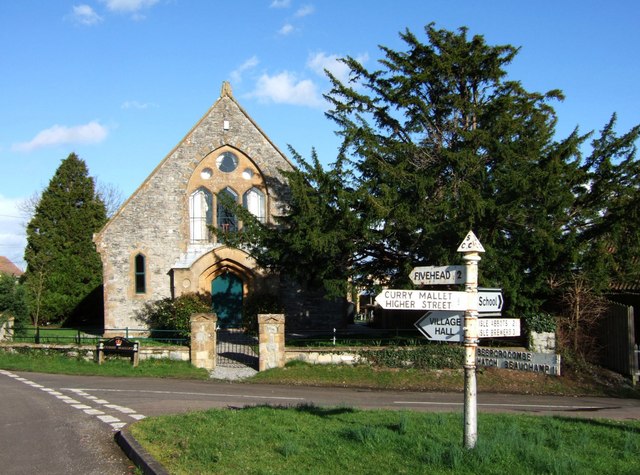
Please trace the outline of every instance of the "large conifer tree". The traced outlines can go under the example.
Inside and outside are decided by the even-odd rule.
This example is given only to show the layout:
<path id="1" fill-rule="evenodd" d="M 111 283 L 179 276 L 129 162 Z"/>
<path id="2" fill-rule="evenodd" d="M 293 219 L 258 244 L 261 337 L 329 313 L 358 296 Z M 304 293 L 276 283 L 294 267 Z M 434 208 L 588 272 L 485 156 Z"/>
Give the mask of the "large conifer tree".
<path id="1" fill-rule="evenodd" d="M 639 262 L 627 257 L 639 248 L 637 227 L 626 226 L 624 222 L 638 222 L 638 168 L 634 145 L 640 132 L 637 127 L 620 137 L 615 136 L 613 119 L 593 143 L 593 153 L 583 160 L 581 153 L 590 134 L 580 135 L 577 130 L 562 140 L 555 137 L 556 114 L 550 102 L 563 99 L 561 91 L 531 92 L 507 76 L 507 67 L 517 54 L 517 47 L 488 45 L 482 36 L 468 37 L 465 27 L 454 33 L 427 25 L 425 43 L 408 30 L 400 35 L 407 48 L 400 52 L 382 46 L 381 68 L 371 71 L 350 56 L 343 60 L 351 72 L 347 84 L 330 75 L 332 90 L 325 96 L 333 106 L 327 115 L 336 123 L 343 142 L 340 156 L 329 170 L 323 170 L 315 156 L 309 164 L 299 158 L 301 169 L 288 175 L 292 187 L 288 214 L 280 220 L 283 230 L 270 230 L 258 223 L 248 228 L 249 234 L 263 237 L 245 239 L 260 262 L 278 263 L 291 274 L 311 274 L 330 286 L 345 276 L 367 288 L 380 284 L 410 288 L 409 273 L 413 266 L 461 263 L 456 247 L 471 228 L 487 249 L 481 262 L 481 285 L 502 287 L 507 301 L 506 312 L 519 317 L 555 300 L 557 290 L 579 272 L 605 289 L 618 268 L 628 278 L 637 273 Z"/>
<path id="2" fill-rule="evenodd" d="M 27 286 L 32 317 L 36 323 L 51 322 L 61 322 L 72 316 L 76 308 L 102 283 L 101 261 L 92 241 L 92 235 L 106 223 L 106 212 L 104 203 L 96 196 L 93 179 L 89 175 L 85 162 L 73 153 L 62 161 L 40 199 L 33 217 L 27 226 L 27 246 L 25 252 L 26 267 L 25 282 Z"/>

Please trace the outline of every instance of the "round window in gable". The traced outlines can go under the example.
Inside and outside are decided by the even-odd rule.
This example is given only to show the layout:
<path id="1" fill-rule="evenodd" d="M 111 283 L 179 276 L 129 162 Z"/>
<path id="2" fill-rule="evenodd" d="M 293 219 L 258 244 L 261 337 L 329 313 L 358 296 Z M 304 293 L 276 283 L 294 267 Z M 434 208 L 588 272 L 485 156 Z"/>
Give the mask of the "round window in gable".
<path id="1" fill-rule="evenodd" d="M 230 152 L 224 152 L 216 159 L 216 163 L 219 170 L 226 173 L 233 172 L 236 168 L 238 164 L 238 160 L 237 156 Z"/>

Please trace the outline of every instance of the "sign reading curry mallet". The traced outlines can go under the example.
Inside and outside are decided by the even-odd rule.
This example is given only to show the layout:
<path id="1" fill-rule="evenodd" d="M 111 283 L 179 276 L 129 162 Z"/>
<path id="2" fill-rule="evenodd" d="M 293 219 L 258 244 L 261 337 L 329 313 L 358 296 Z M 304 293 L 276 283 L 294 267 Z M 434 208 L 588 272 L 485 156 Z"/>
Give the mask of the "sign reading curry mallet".
<path id="1" fill-rule="evenodd" d="M 406 290 L 386 289 L 376 296 L 375 302 L 384 309 L 407 310 L 464 310 L 468 308 L 468 293 L 460 291 L 443 291 L 421 290 Z"/>
<path id="2" fill-rule="evenodd" d="M 459 342 L 463 342 L 463 326 L 464 312 L 440 311 L 429 311 L 422 316 L 414 325 L 427 339 L 434 341 Z"/>
<path id="3" fill-rule="evenodd" d="M 464 284 L 465 280 L 465 267 L 460 265 L 450 265 L 448 266 L 423 266 L 413 268 L 410 274 L 411 281 L 416 285 L 453 285 Z"/>

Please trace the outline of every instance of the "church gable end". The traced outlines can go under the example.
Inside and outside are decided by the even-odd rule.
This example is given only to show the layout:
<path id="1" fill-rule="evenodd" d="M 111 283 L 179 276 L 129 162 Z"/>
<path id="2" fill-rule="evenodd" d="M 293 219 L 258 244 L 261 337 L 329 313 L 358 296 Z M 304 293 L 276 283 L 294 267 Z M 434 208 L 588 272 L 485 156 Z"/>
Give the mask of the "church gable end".
<path id="1" fill-rule="evenodd" d="M 237 250 L 229 250 L 209 236 L 208 225 L 235 224 L 216 203 L 218 193 L 226 192 L 261 219 L 269 220 L 281 206 L 278 198 L 286 187 L 280 169 L 291 170 L 292 165 L 233 98 L 229 84 L 224 82 L 221 96 L 184 138 L 161 162 L 97 235 L 94 240 L 103 260 L 104 278 L 105 328 L 140 328 L 145 324 L 136 318 L 145 303 L 173 296 L 184 291 L 206 291 L 200 275 L 192 275 L 191 266 L 206 253 L 228 254 L 238 261 L 238 266 L 250 270 L 254 263 Z M 176 268 L 180 270 L 180 282 L 173 281 Z M 144 269 L 142 269 L 139 255 L 144 257 Z M 140 285 L 144 276 L 144 286 Z"/>

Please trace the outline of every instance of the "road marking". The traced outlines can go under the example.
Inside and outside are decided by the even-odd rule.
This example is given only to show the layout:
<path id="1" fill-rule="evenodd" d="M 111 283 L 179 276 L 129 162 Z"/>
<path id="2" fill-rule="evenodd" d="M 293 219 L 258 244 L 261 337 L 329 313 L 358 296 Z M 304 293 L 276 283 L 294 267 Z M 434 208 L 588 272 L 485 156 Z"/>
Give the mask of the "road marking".
<path id="1" fill-rule="evenodd" d="M 236 394 L 220 393 L 204 393 L 194 392 L 172 391 L 150 390 L 117 389 L 107 388 L 84 388 L 82 389 L 74 389 L 80 391 L 91 391 L 114 392 L 122 392 L 145 393 L 157 394 L 178 395 L 204 396 L 215 397 L 223 397 L 242 398 L 268 400 L 270 399 L 281 400 L 293 400 L 302 401 L 306 398 L 299 397 L 265 396 Z M 60 388 L 63 390 L 75 390 L 71 388 Z"/>
<path id="2" fill-rule="evenodd" d="M 83 403 L 52 388 L 48 388 L 6 370 L 0 370 L 0 374 L 13 378 L 35 388 L 39 389 L 48 394 L 68 404 L 75 409 L 81 410 L 88 415 L 95 416 L 101 421 L 110 425 L 113 430 L 119 430 L 127 424 L 116 417 L 107 414 L 103 411 Z M 125 407 L 113 404 L 103 399 L 99 399 L 91 395 L 80 389 L 70 388 L 62 388 L 62 390 L 67 390 L 73 392 L 76 396 L 85 398 L 90 401 L 118 411 L 129 416 L 135 420 L 140 420 L 145 418 L 143 414 L 138 414 L 135 410 Z"/>
<path id="3" fill-rule="evenodd" d="M 525 408 L 559 409 L 584 410 L 594 410 L 605 409 L 601 406 L 586 406 L 564 405 L 534 404 L 523 404 L 501 403 L 478 403 L 477 406 L 496 407 Z M 416 401 L 393 401 L 394 404 L 430 405 L 455 406 L 463 406 L 465 403 L 455 402 L 438 402 Z"/>

